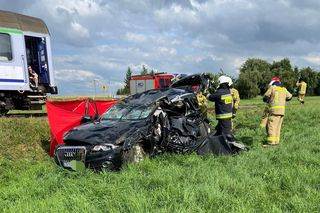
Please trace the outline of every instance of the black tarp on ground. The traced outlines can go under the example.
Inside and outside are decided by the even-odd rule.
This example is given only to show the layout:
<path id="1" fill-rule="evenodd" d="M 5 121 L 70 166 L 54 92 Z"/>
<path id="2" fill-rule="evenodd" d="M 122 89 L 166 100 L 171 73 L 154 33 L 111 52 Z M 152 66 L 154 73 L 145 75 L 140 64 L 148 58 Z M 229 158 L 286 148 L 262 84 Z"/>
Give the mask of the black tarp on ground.
<path id="1" fill-rule="evenodd" d="M 223 135 L 221 135 L 215 136 L 214 134 L 210 134 L 208 137 L 197 150 L 197 153 L 200 155 L 214 154 L 219 155 L 225 155 L 232 154 L 233 152 L 232 148 L 230 146 Z"/>
<path id="2" fill-rule="evenodd" d="M 233 154 L 237 153 L 241 151 L 247 151 L 248 149 L 245 145 L 238 143 L 234 141 L 232 142 L 228 141 L 226 137 L 223 135 L 214 135 L 214 133 L 211 133 L 203 143 L 196 149 L 197 154 L 202 155 L 214 154 L 217 155 L 226 155 Z"/>

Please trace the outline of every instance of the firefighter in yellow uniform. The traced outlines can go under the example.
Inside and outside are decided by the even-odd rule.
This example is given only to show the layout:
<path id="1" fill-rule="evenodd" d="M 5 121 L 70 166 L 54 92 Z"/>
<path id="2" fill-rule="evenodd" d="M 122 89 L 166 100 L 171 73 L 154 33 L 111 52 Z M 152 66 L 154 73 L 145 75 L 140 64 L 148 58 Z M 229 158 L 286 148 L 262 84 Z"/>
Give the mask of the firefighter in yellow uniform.
<path id="1" fill-rule="evenodd" d="M 233 120 L 236 116 L 236 113 L 239 107 L 240 102 L 240 98 L 238 90 L 233 87 L 232 83 L 231 81 L 230 90 L 230 91 L 232 98 L 233 101 L 232 102 L 233 106 L 232 104 L 232 117 L 231 122 L 232 120 L 231 126 L 232 124 L 232 131 L 234 128 L 234 124 Z"/>
<path id="2" fill-rule="evenodd" d="M 301 78 L 299 78 L 299 80 L 296 84 L 296 85 L 298 88 L 298 99 L 300 102 L 300 104 L 304 104 L 304 99 L 306 92 L 307 85 L 303 79 Z"/>
<path id="3" fill-rule="evenodd" d="M 261 129 L 262 128 L 266 128 L 267 123 L 269 115 L 269 110 L 270 112 L 269 105 L 267 104 L 264 109 L 264 110 L 260 124 Z M 278 77 L 274 77 L 274 79 L 273 77 L 270 83 L 269 83 L 268 87 L 269 89 L 271 85 L 272 86 L 273 83 L 277 81 L 281 81 L 280 80 Z"/>
<path id="4" fill-rule="evenodd" d="M 280 140 L 280 136 L 281 128 L 283 120 L 285 113 L 285 102 L 291 100 L 292 96 L 292 94 L 288 92 L 286 88 L 282 86 L 282 85 L 280 81 L 276 81 L 272 83 L 272 84 L 264 95 L 264 96 L 263 100 L 269 104 L 269 110 L 270 108 L 269 115 L 267 125 L 267 132 L 268 136 L 267 138 L 268 144 L 264 146 L 273 145 L 275 145 L 279 144 Z"/>
<path id="5" fill-rule="evenodd" d="M 206 102 L 208 102 L 206 97 L 203 95 L 201 91 L 197 94 L 197 97 L 198 103 L 202 113 L 203 118 L 207 118 L 207 107 L 208 103 Z"/>
<path id="6" fill-rule="evenodd" d="M 260 126 L 262 129 L 266 127 L 269 115 L 269 111 L 270 111 L 268 104 L 267 106 L 265 106 L 264 110 L 260 124 Z"/>

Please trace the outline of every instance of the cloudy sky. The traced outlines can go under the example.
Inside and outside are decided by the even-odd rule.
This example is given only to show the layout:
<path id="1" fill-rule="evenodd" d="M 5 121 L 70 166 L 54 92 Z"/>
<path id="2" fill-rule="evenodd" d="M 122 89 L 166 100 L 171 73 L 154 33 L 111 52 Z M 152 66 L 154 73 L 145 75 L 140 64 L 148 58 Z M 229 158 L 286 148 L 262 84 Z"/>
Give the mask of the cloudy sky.
<path id="1" fill-rule="evenodd" d="M 0 0 L 0 9 L 12 11 L 41 18 L 46 22 L 51 33 L 52 41 L 56 82 L 62 95 L 94 94 L 93 79 L 99 79 L 100 84 L 111 84 L 113 94 L 121 86 L 128 66 L 133 69 L 134 74 L 138 74 L 143 64 L 158 71 L 172 73 L 180 73 L 217 72 L 221 68 L 229 75 L 237 77 L 239 68 L 244 61 L 250 57 L 265 59 L 270 62 L 286 57 L 290 59 L 292 64 L 300 67 L 309 66 L 320 71 L 320 1 L 315 0 L 168 0 L 21 0 Z"/>

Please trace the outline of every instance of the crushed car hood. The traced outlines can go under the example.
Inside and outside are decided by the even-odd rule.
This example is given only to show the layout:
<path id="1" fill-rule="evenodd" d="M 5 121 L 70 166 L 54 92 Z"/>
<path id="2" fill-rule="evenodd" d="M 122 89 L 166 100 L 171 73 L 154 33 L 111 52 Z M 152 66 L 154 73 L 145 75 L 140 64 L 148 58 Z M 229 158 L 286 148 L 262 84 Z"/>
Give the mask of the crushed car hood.
<path id="1" fill-rule="evenodd" d="M 130 121 L 126 120 L 127 121 L 117 120 L 104 120 L 104 121 L 87 124 L 74 128 L 65 134 L 63 139 L 66 144 L 71 145 L 76 145 L 80 143 L 90 144 L 91 145 L 95 145 L 105 143 L 118 144 L 123 142 L 127 138 L 138 131 L 141 132 L 147 132 L 148 125 L 146 124 L 147 120 Z"/>

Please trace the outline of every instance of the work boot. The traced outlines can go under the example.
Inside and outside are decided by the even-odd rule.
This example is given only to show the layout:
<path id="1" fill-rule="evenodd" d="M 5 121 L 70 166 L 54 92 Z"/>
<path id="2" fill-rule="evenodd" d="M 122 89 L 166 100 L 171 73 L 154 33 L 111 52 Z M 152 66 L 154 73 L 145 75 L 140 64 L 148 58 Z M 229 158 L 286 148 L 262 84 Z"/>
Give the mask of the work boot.
<path id="1" fill-rule="evenodd" d="M 232 134 L 228 134 L 227 133 L 226 138 L 229 142 L 235 142 L 236 141 L 234 135 Z"/>
<path id="2" fill-rule="evenodd" d="M 277 143 L 268 143 L 266 144 L 262 144 L 262 145 L 264 148 L 277 146 L 279 144 Z"/>

